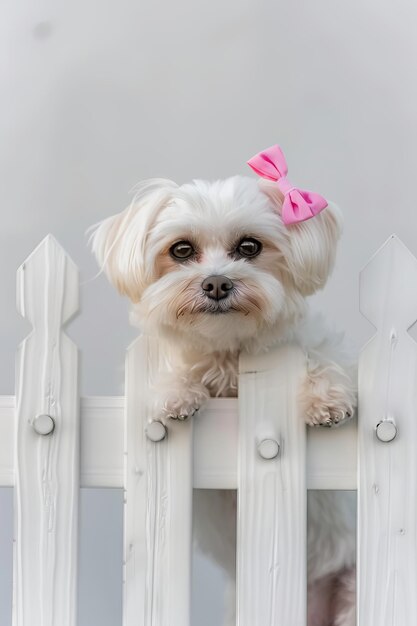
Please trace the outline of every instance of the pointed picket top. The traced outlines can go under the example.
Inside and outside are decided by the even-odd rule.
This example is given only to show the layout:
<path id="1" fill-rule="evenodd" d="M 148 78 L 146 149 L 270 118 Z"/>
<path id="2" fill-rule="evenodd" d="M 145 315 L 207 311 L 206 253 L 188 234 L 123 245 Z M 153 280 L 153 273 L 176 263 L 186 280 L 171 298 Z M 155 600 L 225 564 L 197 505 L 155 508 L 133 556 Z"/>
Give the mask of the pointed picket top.
<path id="1" fill-rule="evenodd" d="M 358 624 L 369 626 L 414 626 L 417 622 L 417 564 L 415 556 L 415 529 L 417 525 L 417 458 L 415 452 L 417 437 L 417 345 L 407 332 L 417 317 L 417 260 L 394 234 L 388 239 L 363 270 L 360 279 L 361 312 L 376 326 L 377 331 L 362 351 L 359 362 L 358 421 Z"/>
<path id="2" fill-rule="evenodd" d="M 360 309 L 362 313 L 378 330 L 382 330 L 386 323 L 391 324 L 395 321 L 401 330 L 407 330 L 417 319 L 417 260 L 399 238 L 393 233 L 373 256 L 360 273 Z"/>
<path id="3" fill-rule="evenodd" d="M 76 265 L 52 235 L 48 234 L 33 251 L 22 264 L 17 271 L 17 308 L 21 315 L 31 323 L 34 328 L 47 325 L 52 315 L 57 322 L 63 325 L 70 320 L 79 308 L 79 291 L 78 287 L 79 273 Z M 59 311 L 55 310 L 54 304 L 59 304 L 61 308 Z"/>
<path id="4" fill-rule="evenodd" d="M 17 307 L 22 316 L 32 324 L 32 330 L 19 346 L 16 365 L 15 481 L 14 496 L 15 501 L 13 614 L 13 626 L 75 626 L 77 617 L 76 583 L 79 474 L 79 411 L 78 388 L 78 349 L 65 332 L 62 326 L 78 311 L 78 269 L 53 237 L 49 234 L 36 248 L 17 271 Z"/>

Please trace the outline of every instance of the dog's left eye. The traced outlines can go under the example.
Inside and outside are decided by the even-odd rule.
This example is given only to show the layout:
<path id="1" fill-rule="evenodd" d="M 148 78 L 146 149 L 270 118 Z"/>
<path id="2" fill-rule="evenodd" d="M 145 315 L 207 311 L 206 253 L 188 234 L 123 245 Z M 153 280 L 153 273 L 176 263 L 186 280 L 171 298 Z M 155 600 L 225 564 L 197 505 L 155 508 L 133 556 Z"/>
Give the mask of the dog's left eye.
<path id="1" fill-rule="evenodd" d="M 185 260 L 191 258 L 195 253 L 194 248 L 190 242 L 186 241 L 180 241 L 173 245 L 170 249 L 170 253 L 173 258 L 180 260 Z"/>
<path id="2" fill-rule="evenodd" d="M 257 256 L 261 252 L 262 248 L 262 244 L 257 240 L 253 238 L 246 238 L 241 240 L 236 249 L 237 254 L 243 257 L 251 258 Z"/>

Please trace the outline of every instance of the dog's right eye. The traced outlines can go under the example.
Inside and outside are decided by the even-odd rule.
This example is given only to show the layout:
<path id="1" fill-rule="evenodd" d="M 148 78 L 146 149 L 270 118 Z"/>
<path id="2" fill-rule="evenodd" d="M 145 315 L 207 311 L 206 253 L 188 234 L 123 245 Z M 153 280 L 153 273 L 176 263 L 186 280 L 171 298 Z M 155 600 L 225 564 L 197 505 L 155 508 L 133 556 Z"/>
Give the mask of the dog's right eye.
<path id="1" fill-rule="evenodd" d="M 190 242 L 186 241 L 180 241 L 173 245 L 170 249 L 170 253 L 173 258 L 180 260 L 186 260 L 194 256 L 195 252 L 194 248 Z"/>

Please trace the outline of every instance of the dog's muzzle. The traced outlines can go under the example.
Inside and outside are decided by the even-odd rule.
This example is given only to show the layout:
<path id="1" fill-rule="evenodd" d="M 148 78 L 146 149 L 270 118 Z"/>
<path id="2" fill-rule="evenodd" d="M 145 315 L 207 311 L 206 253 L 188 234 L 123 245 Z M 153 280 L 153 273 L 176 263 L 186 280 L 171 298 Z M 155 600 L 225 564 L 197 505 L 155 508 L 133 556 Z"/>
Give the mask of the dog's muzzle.
<path id="1" fill-rule="evenodd" d="M 233 288 L 233 283 L 230 279 L 225 276 L 221 275 L 213 275 L 206 278 L 202 283 L 202 288 L 206 296 L 217 301 L 226 298 L 230 293 Z"/>

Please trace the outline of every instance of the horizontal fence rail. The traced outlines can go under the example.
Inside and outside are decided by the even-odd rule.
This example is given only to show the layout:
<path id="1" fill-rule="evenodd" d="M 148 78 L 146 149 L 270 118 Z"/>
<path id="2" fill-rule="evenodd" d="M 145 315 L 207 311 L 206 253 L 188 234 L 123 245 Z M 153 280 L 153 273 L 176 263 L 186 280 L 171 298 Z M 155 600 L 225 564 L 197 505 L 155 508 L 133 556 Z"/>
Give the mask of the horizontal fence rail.
<path id="1" fill-rule="evenodd" d="M 124 488 L 124 422 L 125 398 L 118 396 L 93 396 L 81 398 L 80 416 L 81 444 L 80 475 L 81 487 Z M 209 400 L 206 406 L 194 420 L 194 459 L 193 488 L 214 489 L 237 489 L 238 417 L 238 403 L 236 399 L 220 398 Z M 307 429 L 307 461 L 306 466 L 307 488 L 312 489 L 330 489 L 353 490 L 357 489 L 357 463 L 356 458 L 357 424 L 353 421 L 340 428 L 332 429 Z M 0 486 L 9 487 L 14 486 L 14 453 L 13 448 L 15 413 L 15 396 L 0 396 Z"/>

